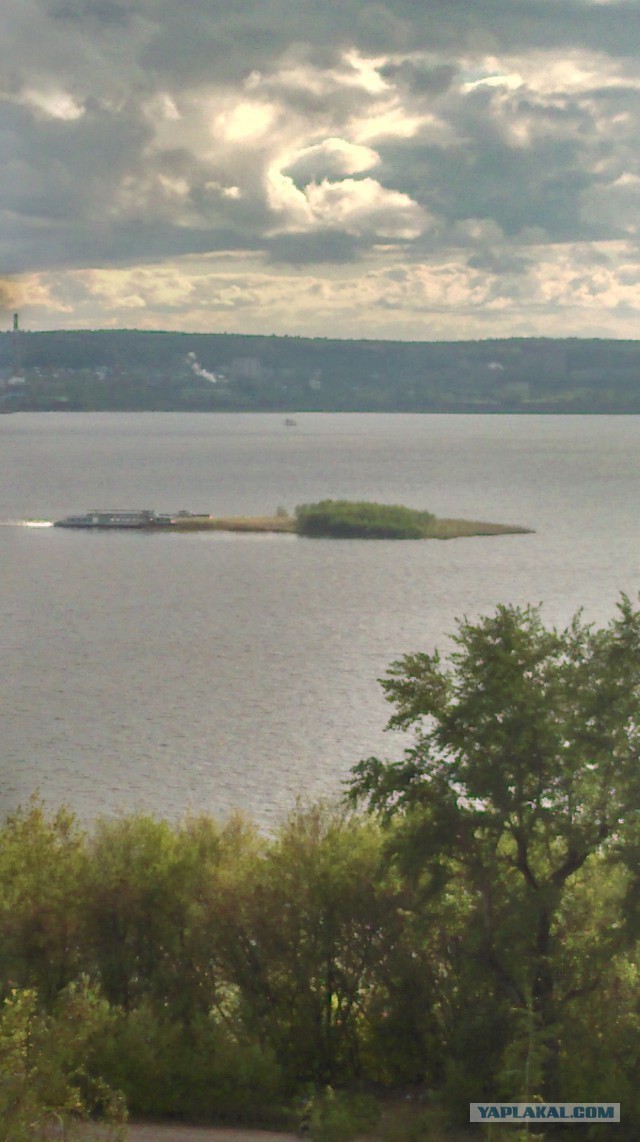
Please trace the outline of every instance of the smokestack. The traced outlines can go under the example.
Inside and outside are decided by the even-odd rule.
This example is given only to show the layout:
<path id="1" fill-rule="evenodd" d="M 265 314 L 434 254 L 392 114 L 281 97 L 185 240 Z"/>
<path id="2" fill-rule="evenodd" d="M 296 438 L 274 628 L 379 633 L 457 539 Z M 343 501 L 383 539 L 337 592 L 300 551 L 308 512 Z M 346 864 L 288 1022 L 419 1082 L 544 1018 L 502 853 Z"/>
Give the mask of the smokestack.
<path id="1" fill-rule="evenodd" d="M 11 339 L 12 359 L 12 372 L 14 377 L 19 375 L 20 369 L 20 347 L 19 324 L 19 317 L 18 313 L 14 313 L 13 318 L 13 334 Z"/>

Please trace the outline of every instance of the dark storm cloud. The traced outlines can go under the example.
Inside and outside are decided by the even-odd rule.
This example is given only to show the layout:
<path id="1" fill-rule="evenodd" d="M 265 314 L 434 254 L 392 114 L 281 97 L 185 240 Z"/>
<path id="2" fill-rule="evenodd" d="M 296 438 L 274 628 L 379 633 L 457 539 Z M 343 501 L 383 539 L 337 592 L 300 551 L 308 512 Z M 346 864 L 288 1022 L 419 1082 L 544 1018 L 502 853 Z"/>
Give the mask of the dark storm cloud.
<path id="1" fill-rule="evenodd" d="M 444 228 L 468 219 L 492 219 L 509 238 L 535 228 L 553 241 L 590 240 L 619 234 L 614 220 L 581 208 L 584 199 L 599 188 L 605 188 L 621 173 L 639 169 L 635 143 L 640 125 L 640 92 L 629 85 L 591 86 L 575 93 L 555 90 L 531 95 L 526 86 L 513 90 L 499 84 L 492 86 L 482 84 L 463 93 L 445 91 L 433 105 L 452 130 L 452 137 L 442 144 L 414 139 L 382 143 L 378 148 L 385 173 L 393 184 L 441 218 Z"/>
<path id="2" fill-rule="evenodd" d="M 607 4 L 591 3 L 587 0 L 482 0 L 472 3 L 467 0 L 429 0 L 418 5 L 409 0 L 393 0 L 384 6 L 411 28 L 412 41 L 415 48 L 446 50 L 456 54 L 461 50 L 501 51 L 580 47 L 607 51 L 613 54 L 634 54 L 640 42 L 640 25 L 636 0 Z"/>
<path id="3" fill-rule="evenodd" d="M 468 219 L 493 219 L 508 236 L 516 236 L 527 228 L 536 227 L 546 232 L 550 240 L 575 240 L 589 235 L 593 227 L 582 222 L 576 211 L 576 203 L 581 192 L 592 184 L 593 178 L 582 166 L 578 147 L 570 142 L 542 141 L 532 150 L 514 150 L 498 139 L 485 139 L 481 145 L 456 148 L 444 151 L 429 147 L 412 153 L 402 172 L 398 171 L 393 183 L 439 215 L 445 223 L 451 224 Z"/>
<path id="4" fill-rule="evenodd" d="M 514 253 L 511 249 L 504 250 L 486 249 L 470 255 L 467 259 L 467 265 L 472 269 L 477 269 L 498 276 L 509 274 L 516 274 L 521 275 L 527 272 L 531 266 L 532 258 L 522 253 Z"/>
<path id="5" fill-rule="evenodd" d="M 636 1 L 602 5 L 579 0 L 482 0 L 469 4 L 468 0 L 425 0 L 417 6 L 413 0 L 391 0 L 375 3 L 364 0 L 317 0 L 313 3 L 290 0 L 196 0 L 176 4 L 171 0 L 131 0 L 126 5 L 109 0 L 5 0 L 3 22 L 9 32 L 22 25 L 25 42 L 15 45 L 25 51 L 29 38 L 56 50 L 55 38 L 67 36 L 72 25 L 74 34 L 84 34 L 89 55 L 95 55 L 99 37 L 121 32 L 136 49 L 140 70 L 188 85 L 210 79 L 239 80 L 255 68 L 268 70 L 292 46 L 315 58 L 319 66 L 326 66 L 342 49 L 356 46 L 365 52 L 384 53 L 417 51 L 440 52 L 454 59 L 462 52 L 584 47 L 622 56 L 634 54 L 640 44 L 640 26 Z M 126 66 L 129 52 L 125 50 L 122 63 Z"/>
<path id="6" fill-rule="evenodd" d="M 151 137 L 151 132 L 133 108 L 124 108 L 115 113 L 99 107 L 89 107 L 83 116 L 73 120 L 55 119 L 51 122 L 31 117 L 24 107 L 8 106 L 2 113 L 2 139 L 12 144 L 12 161 L 0 168 L 0 185 L 2 205 L 18 214 L 35 215 L 42 219 L 66 217 L 79 220 L 78 212 L 89 204 L 96 219 L 109 207 L 114 187 L 125 173 L 134 170 L 145 145 Z"/>
<path id="7" fill-rule="evenodd" d="M 373 3 L 368 0 L 344 0 L 339 4 L 329 0 L 306 3 L 294 0 L 219 0 L 214 9 L 206 0 L 197 0 L 178 6 L 161 0 L 151 10 L 148 2 L 131 5 L 149 16 L 153 10 L 158 27 L 150 57 L 157 62 L 175 60 L 175 33 L 190 28 L 199 33 L 201 48 L 215 51 L 216 58 L 226 47 L 228 56 L 243 67 L 254 62 L 258 51 L 262 60 L 279 53 L 292 42 L 308 43 L 326 54 L 328 44 L 338 49 L 356 44 L 369 52 L 444 51 L 456 54 L 473 50 L 492 51 L 579 47 L 601 50 L 617 55 L 633 55 L 640 44 L 640 24 L 636 0 L 607 4 L 590 3 L 586 0 L 469 0 L 395 0 Z M 189 37 L 195 48 L 194 33 Z"/>
<path id="8" fill-rule="evenodd" d="M 66 20 L 89 23 L 94 22 L 99 25 L 108 25 L 113 24 L 121 26 L 128 24 L 130 19 L 130 11 L 123 5 L 107 0 L 65 0 L 63 2 L 55 4 L 51 7 L 50 13 L 52 20 Z"/>
<path id="9" fill-rule="evenodd" d="M 233 232 L 228 229 L 199 229 L 149 222 L 120 222 L 107 228 L 93 227 L 84 229 L 62 226 L 52 226 L 47 239 L 47 258 L 50 269 L 61 269 L 70 265 L 79 268 L 141 264 L 151 265 L 159 261 L 191 255 L 209 254 L 230 249 L 248 251 L 262 247 L 264 243 L 241 231 Z M 26 228 L 20 236 L 18 248 L 7 224 L 0 248 L 1 261 L 12 273 L 12 266 L 20 264 L 21 272 L 31 272 L 42 268 L 42 250 L 41 229 L 36 226 Z M 16 294 L 24 294 L 16 282 L 13 287 Z"/>
<path id="10" fill-rule="evenodd" d="M 285 235 L 267 240 L 266 251 L 269 262 L 295 266 L 307 266 L 327 264 L 347 264 L 358 260 L 368 245 L 363 239 L 338 231 L 325 231 L 319 234 L 301 235 Z"/>
<path id="11" fill-rule="evenodd" d="M 410 61 L 406 60 L 399 64 L 391 63 L 384 65 L 380 68 L 380 74 L 385 78 L 407 87 L 410 91 L 420 95 L 427 95 L 440 94 L 450 88 L 456 74 L 456 68 L 451 64 L 444 63 L 432 66 L 426 65 L 419 66 Z"/>
<path id="12" fill-rule="evenodd" d="M 133 109 L 122 109 L 117 113 L 90 106 L 83 116 L 73 120 L 55 119 L 51 121 L 30 115 L 25 107 L 8 104 L 0 107 L 0 139 L 11 155 L 10 161 L 0 164 L 0 204 L 12 223 L 3 225 L 0 237 L 0 253 L 5 267 L 15 272 L 40 265 L 83 263 L 103 243 L 107 260 L 118 254 L 109 253 L 110 235 L 115 236 L 114 220 L 109 218 L 116 190 L 123 177 L 135 175 L 140 165 L 140 158 L 150 137 L 148 129 Z"/>
<path id="13" fill-rule="evenodd" d="M 267 68 L 293 45 L 298 46 L 320 66 L 329 64 L 343 48 L 358 45 L 367 51 L 388 51 L 391 45 L 405 47 L 411 43 L 411 29 L 416 12 L 398 16 L 392 4 L 363 3 L 359 0 L 346 0 L 339 4 L 329 0 L 312 3 L 287 0 L 222 0 L 212 9 L 210 3 L 194 1 L 183 7 L 160 1 L 154 10 L 155 30 L 144 50 L 142 58 L 145 65 L 192 82 L 194 76 L 211 77 L 213 73 L 226 80 L 240 78 L 255 68 Z"/>

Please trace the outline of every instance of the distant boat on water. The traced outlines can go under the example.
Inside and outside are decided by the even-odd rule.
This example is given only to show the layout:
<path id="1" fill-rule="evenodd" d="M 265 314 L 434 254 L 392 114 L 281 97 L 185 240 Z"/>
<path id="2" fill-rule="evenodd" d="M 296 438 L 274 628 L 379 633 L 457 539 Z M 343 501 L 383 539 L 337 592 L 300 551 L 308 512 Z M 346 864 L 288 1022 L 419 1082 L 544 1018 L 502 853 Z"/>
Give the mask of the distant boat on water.
<path id="1" fill-rule="evenodd" d="M 288 427 L 292 427 L 297 426 L 297 422 L 294 418 L 287 417 L 284 421 L 284 425 Z"/>

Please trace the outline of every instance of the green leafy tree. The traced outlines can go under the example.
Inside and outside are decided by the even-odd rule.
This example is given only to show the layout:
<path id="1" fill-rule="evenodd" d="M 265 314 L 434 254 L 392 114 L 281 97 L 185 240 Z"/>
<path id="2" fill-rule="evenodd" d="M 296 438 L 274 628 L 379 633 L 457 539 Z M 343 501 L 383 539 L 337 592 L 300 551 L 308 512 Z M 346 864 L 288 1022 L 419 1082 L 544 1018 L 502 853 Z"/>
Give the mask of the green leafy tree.
<path id="1" fill-rule="evenodd" d="M 175 833 L 168 823 L 140 815 L 98 823 L 89 848 L 89 861 L 83 895 L 87 941 L 101 985 L 109 1001 L 129 1009 L 153 989 L 168 954 L 167 942 L 175 938 L 170 922 L 174 900 L 173 881 L 176 859 Z"/>
<path id="2" fill-rule="evenodd" d="M 129 1010 L 148 997 L 164 1012 L 186 1021 L 194 1014 L 208 1011 L 212 1001 L 211 980 L 208 963 L 203 963 L 193 932 L 198 900 L 215 875 L 221 852 L 220 830 L 212 819 L 194 817 L 176 825 L 139 814 L 98 823 L 88 844 L 88 859 L 81 893 L 86 955 L 110 1002 Z"/>
<path id="3" fill-rule="evenodd" d="M 236 882 L 240 869 L 252 867 L 254 850 L 264 848 L 254 828 L 236 816 L 221 828 L 209 817 L 190 817 L 175 825 L 138 815 L 115 821 L 103 822 L 94 834 L 84 906 L 87 914 L 87 931 L 97 970 L 114 1007 L 114 1021 L 95 1054 L 95 1067 L 125 1093 L 131 1113 L 187 1117 L 192 1120 L 253 1121 L 279 1108 L 280 1074 L 272 1052 L 247 1034 L 238 1015 L 237 989 L 221 969 L 217 952 L 218 931 L 225 918 L 218 908 L 222 883 Z"/>
<path id="4" fill-rule="evenodd" d="M 396 711 L 389 725 L 415 733 L 415 742 L 397 762 L 368 759 L 355 767 L 351 792 L 391 824 L 390 843 L 401 866 L 415 876 L 435 901 L 453 893 L 463 914 L 468 995 L 484 993 L 488 1016 L 497 1022 L 484 1049 L 504 1053 L 514 1029 L 513 1011 L 529 1013 L 518 1021 L 530 1064 L 533 1057 L 542 1094 L 556 1096 L 562 1012 L 570 1000 L 598 989 L 601 976 L 585 966 L 613 953 L 621 936 L 619 924 L 609 932 L 585 930 L 571 920 L 569 903 L 580 894 L 594 862 L 622 847 L 632 829 L 640 800 L 640 613 L 622 596 L 616 616 L 604 630 L 585 625 L 578 614 L 564 631 L 544 627 L 539 608 L 499 607 L 493 616 L 460 622 L 448 664 L 436 653 L 410 654 L 392 666 L 383 686 Z"/>
<path id="5" fill-rule="evenodd" d="M 114 1011 L 111 1027 L 96 1046 L 91 1062 L 93 1070 L 105 1076 L 110 1085 L 123 1091 L 131 1114 L 159 1117 L 178 1117 L 189 1121 L 249 1123 L 264 1122 L 281 1112 L 281 1076 L 272 1052 L 218 1018 L 216 1013 L 194 1017 L 186 1024 L 144 1001 L 133 1011 Z"/>
<path id="6" fill-rule="evenodd" d="M 36 798 L 27 805 L 6 818 L 0 829 L 0 985 L 5 995 L 12 986 L 37 989 L 41 1002 L 50 1004 L 59 992 L 83 970 L 81 943 L 81 886 L 85 864 L 85 838 L 72 814 L 63 808 L 49 815 Z"/>
<path id="7" fill-rule="evenodd" d="M 326 1083 L 344 1082 L 363 1073 L 362 1045 L 368 1039 L 369 1013 L 377 983 L 382 983 L 384 966 L 402 929 L 401 898 L 396 888 L 382 875 L 379 831 L 368 822 L 359 822 L 338 811 L 318 806 L 296 810 L 266 851 L 219 885 L 212 903 L 208 937 L 228 980 L 237 990 L 239 1009 L 246 1031 L 274 1049 L 293 1090 L 302 1082 Z"/>

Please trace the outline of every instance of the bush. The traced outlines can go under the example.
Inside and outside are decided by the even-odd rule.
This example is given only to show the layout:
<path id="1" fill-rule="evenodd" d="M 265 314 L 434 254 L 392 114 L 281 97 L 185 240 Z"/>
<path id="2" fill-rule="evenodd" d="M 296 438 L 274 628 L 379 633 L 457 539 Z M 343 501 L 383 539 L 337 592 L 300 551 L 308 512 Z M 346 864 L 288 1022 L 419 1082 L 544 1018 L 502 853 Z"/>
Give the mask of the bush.
<path id="1" fill-rule="evenodd" d="M 358 538 L 421 539 L 428 535 L 435 519 L 434 515 L 426 511 L 419 511 L 401 506 L 339 500 L 325 500 L 314 504 L 301 505 L 296 508 L 296 529 L 298 534 L 311 537 Z"/>
<path id="2" fill-rule="evenodd" d="M 111 1018 L 106 1003 L 84 979 L 70 985 L 60 994 L 52 1014 L 46 1014 L 40 1010 L 38 996 L 34 990 L 13 989 L 0 1008 L 0 1142 L 24 1142 L 37 1137 L 49 1137 L 52 1129 L 56 1137 L 75 1138 L 75 1126 L 96 1114 L 107 1125 L 105 1138 L 123 1138 L 118 1126 L 126 1121 L 126 1109 L 122 1095 L 86 1066 L 94 1041 L 106 1033 Z"/>
<path id="3" fill-rule="evenodd" d="M 307 1105 L 303 1126 L 313 1142 L 349 1142 L 377 1125 L 379 1114 L 377 1106 L 373 1099 L 364 1095 L 350 1095 L 340 1092 L 335 1092 L 331 1086 L 327 1086 L 322 1092 L 311 1096 Z"/>
<path id="4" fill-rule="evenodd" d="M 110 1035 L 104 1037 L 92 1065 L 124 1092 L 131 1113 L 144 1116 L 159 1116 L 193 1121 L 255 1124 L 276 1115 L 280 1109 L 281 1076 L 272 1052 L 253 1041 L 241 1039 L 210 1016 L 199 1017 L 187 1026 L 153 1012 L 149 1003 L 144 1003 L 133 1012 L 120 1011 Z"/>

